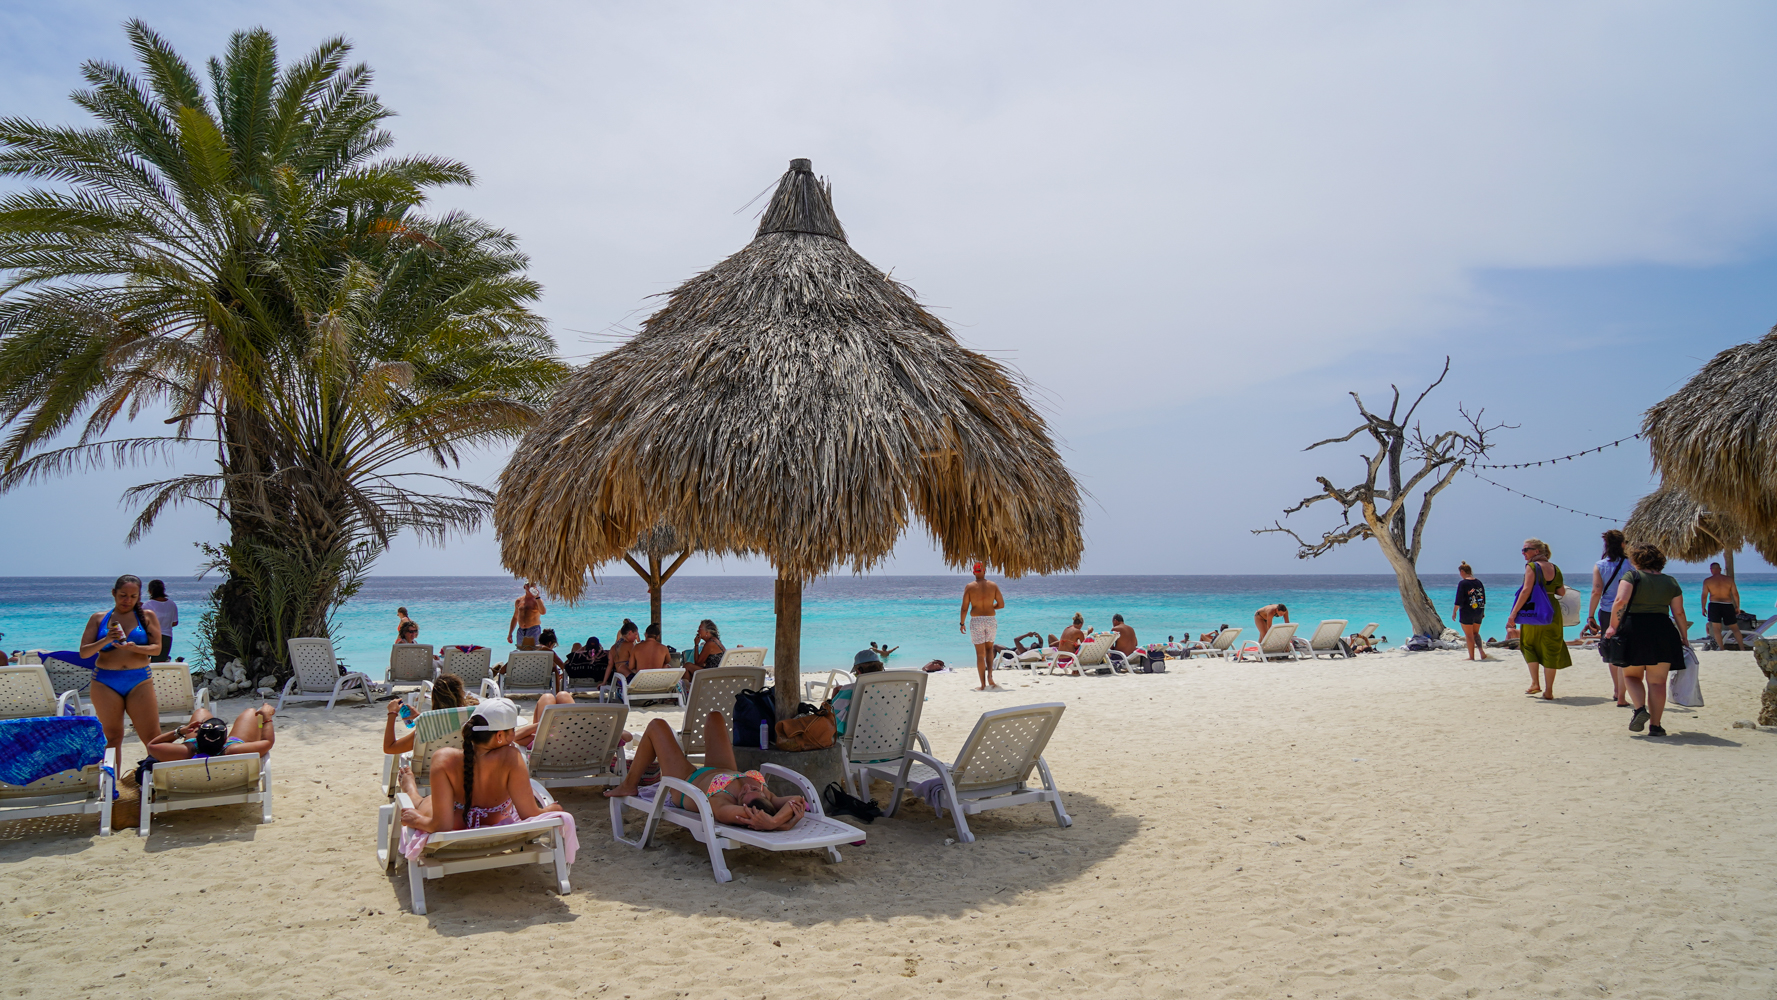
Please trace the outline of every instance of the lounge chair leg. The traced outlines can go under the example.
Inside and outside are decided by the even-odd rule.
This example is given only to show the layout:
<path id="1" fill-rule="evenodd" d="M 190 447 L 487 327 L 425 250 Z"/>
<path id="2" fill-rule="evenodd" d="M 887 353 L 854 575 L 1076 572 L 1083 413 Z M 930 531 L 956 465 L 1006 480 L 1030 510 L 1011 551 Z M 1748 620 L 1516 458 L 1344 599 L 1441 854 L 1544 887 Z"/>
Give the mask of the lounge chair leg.
<path id="1" fill-rule="evenodd" d="M 950 803 L 952 810 L 954 824 L 959 842 L 966 843 L 972 843 L 976 839 L 969 828 L 964 813 L 953 797 Z"/>
<path id="2" fill-rule="evenodd" d="M 707 845 L 715 879 L 719 883 L 726 883 L 732 880 L 732 875 L 725 863 L 724 851 L 713 842 Z"/>
<path id="3" fill-rule="evenodd" d="M 423 870 L 417 862 L 410 859 L 408 863 L 408 871 L 410 886 L 410 892 L 413 911 L 416 915 L 424 915 L 426 911 L 424 888 L 425 879 Z"/>
<path id="4" fill-rule="evenodd" d="M 1072 819 L 1065 810 L 1060 794 L 1045 759 L 1039 756 L 1038 765 L 1044 787 L 1052 796 L 1050 801 L 1056 815 L 1058 826 L 1065 828 L 1072 825 Z"/>
<path id="5" fill-rule="evenodd" d="M 149 836 L 152 816 L 152 780 L 151 775 L 146 775 L 149 779 L 149 785 L 140 789 L 139 817 L 138 830 L 139 837 L 145 839 Z"/>
<path id="6" fill-rule="evenodd" d="M 830 863 L 839 863 L 843 860 L 837 847 L 829 847 L 827 850 L 830 856 Z"/>
<path id="7" fill-rule="evenodd" d="M 273 819 L 273 797 L 269 757 L 262 758 L 261 769 L 262 813 L 262 823 L 271 823 Z"/>
<path id="8" fill-rule="evenodd" d="M 398 834 L 394 820 L 396 807 L 391 803 L 378 808 L 378 825 L 376 837 L 376 854 L 380 867 L 386 871 L 392 868 L 397 854 Z"/>
<path id="9" fill-rule="evenodd" d="M 564 833 L 562 829 L 557 827 L 552 834 L 553 855 L 558 884 L 559 893 L 564 896 L 570 894 L 571 890 L 568 867 L 565 856 Z"/>

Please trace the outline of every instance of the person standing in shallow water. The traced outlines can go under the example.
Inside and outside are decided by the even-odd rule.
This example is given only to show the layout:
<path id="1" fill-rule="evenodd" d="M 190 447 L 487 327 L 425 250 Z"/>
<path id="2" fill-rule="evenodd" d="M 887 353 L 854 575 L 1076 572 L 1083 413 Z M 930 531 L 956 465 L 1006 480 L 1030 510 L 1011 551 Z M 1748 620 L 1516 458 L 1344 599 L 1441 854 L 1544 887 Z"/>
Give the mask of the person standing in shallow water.
<path id="1" fill-rule="evenodd" d="M 1571 665 L 1571 655 L 1565 643 L 1563 618 L 1559 598 L 1566 590 L 1560 568 L 1551 562 L 1551 548 L 1538 538 L 1525 539 L 1521 553 L 1527 561 L 1523 582 L 1507 620 L 1508 628 L 1518 625 L 1521 651 L 1530 672 L 1531 684 L 1525 694 L 1541 693 L 1544 700 L 1554 700 L 1553 683 L 1557 671 Z M 1517 618 L 1520 612 L 1531 605 L 1533 598 L 1532 587 L 1542 587 L 1554 612 L 1551 624 L 1518 624 Z M 1538 670 L 1539 664 L 1541 668 L 1540 685 Z"/>
<path id="2" fill-rule="evenodd" d="M 960 612 L 959 631 L 968 634 L 976 652 L 978 676 L 982 684 L 976 689 L 983 691 L 995 686 L 993 676 L 993 648 L 997 633 L 997 610 L 1006 607 L 1000 587 L 985 578 L 985 564 L 977 561 L 973 566 L 974 581 L 965 586 Z"/>

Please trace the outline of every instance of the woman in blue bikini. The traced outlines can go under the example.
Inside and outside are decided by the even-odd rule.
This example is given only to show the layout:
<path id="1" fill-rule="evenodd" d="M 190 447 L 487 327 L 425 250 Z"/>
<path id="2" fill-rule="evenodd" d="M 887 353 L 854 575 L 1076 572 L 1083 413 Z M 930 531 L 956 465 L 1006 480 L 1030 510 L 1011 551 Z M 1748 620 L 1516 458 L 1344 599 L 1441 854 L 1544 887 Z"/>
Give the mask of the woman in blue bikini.
<path id="1" fill-rule="evenodd" d="M 91 701 L 104 730 L 108 748 L 121 745 L 126 711 L 145 745 L 160 734 L 159 713 L 149 667 L 150 659 L 161 651 L 161 629 L 155 614 L 141 606 L 142 581 L 132 574 L 119 577 L 111 590 L 115 606 L 109 611 L 91 616 L 84 632 L 79 653 L 82 658 L 96 657 L 93 683 L 90 690 Z"/>

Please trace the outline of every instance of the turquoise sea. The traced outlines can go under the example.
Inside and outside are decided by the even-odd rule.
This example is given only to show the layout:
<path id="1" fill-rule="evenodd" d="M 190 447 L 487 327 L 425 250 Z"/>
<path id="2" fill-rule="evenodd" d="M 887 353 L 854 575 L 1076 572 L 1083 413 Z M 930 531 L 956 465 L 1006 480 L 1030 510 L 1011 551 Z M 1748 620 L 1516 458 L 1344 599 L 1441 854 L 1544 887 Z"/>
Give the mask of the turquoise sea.
<path id="1" fill-rule="evenodd" d="M 1288 604 L 1292 620 L 1313 624 L 1327 618 L 1348 618 L 1351 632 L 1374 620 L 1393 645 L 1410 635 L 1392 575 L 1118 576 L 1061 576 L 999 581 L 1007 599 L 998 640 L 1006 644 L 1024 631 L 1059 632 L 1076 611 L 1097 629 L 1109 628 L 1111 614 L 1122 613 L 1144 643 L 1212 629 L 1223 623 L 1248 627 L 1255 608 L 1278 601 Z M 872 641 L 901 648 L 892 663 L 909 667 L 937 658 L 959 667 L 973 664 L 973 651 L 956 627 L 965 577 L 825 577 L 805 589 L 802 654 L 805 672 L 849 665 L 855 652 Z M 334 634 L 341 659 L 378 677 L 383 673 L 400 605 L 422 626 L 420 642 L 478 644 L 504 651 L 507 624 L 520 587 L 506 577 L 384 577 L 373 577 L 336 618 Z M 88 615 L 108 606 L 109 578 L 16 577 L 0 579 L 0 643 L 7 649 L 74 649 Z M 700 618 L 715 620 L 727 645 L 773 645 L 772 579 L 761 577 L 676 577 L 664 590 L 663 629 L 669 645 L 688 646 Z M 571 606 L 550 598 L 544 625 L 558 631 L 562 649 L 593 634 L 608 646 L 625 616 L 646 625 L 648 596 L 639 579 L 613 574 Z M 175 630 L 175 654 L 195 658 L 188 642 L 213 581 L 167 575 L 169 593 L 181 606 L 182 626 Z M 1777 574 L 1741 574 L 1742 607 L 1763 618 L 1777 601 Z M 1483 575 L 1493 608 L 1482 635 L 1502 635 L 1504 612 L 1517 586 L 1517 575 Z M 1423 581 L 1448 621 L 1457 577 L 1427 575 Z M 1678 574 L 1695 609 L 1697 574 Z M 1703 635 L 1701 624 L 1693 624 L 1692 637 Z"/>

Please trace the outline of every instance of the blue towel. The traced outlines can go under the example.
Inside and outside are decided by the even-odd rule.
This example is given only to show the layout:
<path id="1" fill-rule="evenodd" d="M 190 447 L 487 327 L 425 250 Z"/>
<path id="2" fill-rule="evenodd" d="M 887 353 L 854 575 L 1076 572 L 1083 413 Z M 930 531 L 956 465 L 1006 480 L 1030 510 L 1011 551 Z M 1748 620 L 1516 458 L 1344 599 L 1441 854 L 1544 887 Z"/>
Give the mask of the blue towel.
<path id="1" fill-rule="evenodd" d="M 100 762 L 104 758 L 105 736 L 98 719 L 88 716 L 70 716 L 0 720 L 0 781 L 15 785 L 24 785 L 59 772 L 77 769 Z"/>
<path id="2" fill-rule="evenodd" d="M 95 669 L 97 653 L 90 657 L 81 658 L 76 651 L 56 651 L 52 652 L 42 652 L 39 658 L 54 658 L 90 670 Z"/>

